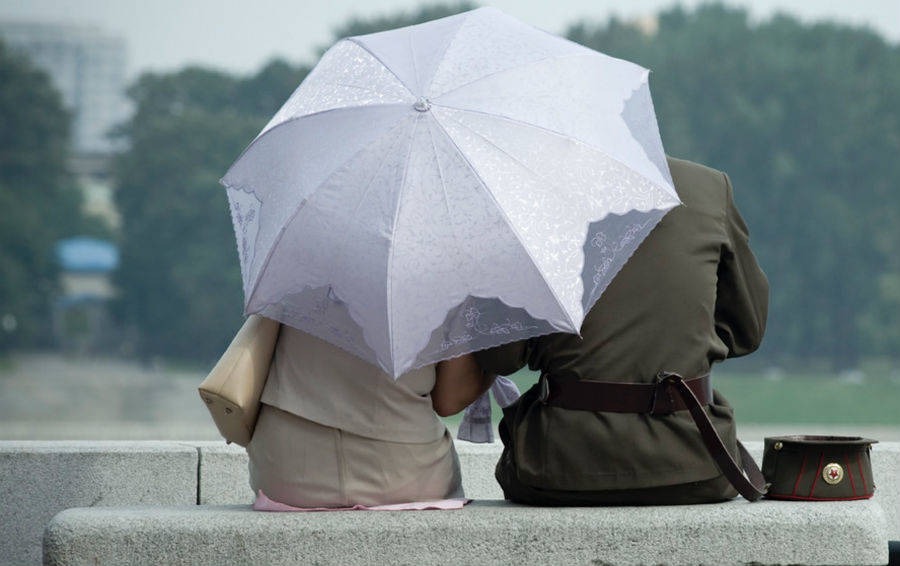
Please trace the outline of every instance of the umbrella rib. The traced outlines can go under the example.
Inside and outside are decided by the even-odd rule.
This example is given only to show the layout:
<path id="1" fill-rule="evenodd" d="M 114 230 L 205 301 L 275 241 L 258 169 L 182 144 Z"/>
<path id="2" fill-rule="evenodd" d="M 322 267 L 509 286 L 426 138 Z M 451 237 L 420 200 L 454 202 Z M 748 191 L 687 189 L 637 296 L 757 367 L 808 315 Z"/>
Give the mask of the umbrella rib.
<path id="1" fill-rule="evenodd" d="M 444 173 L 439 153 L 436 147 L 433 130 L 429 127 L 429 137 L 437 166 L 439 178 L 440 178 L 442 193 L 448 220 L 452 218 L 452 209 L 447 191 Z M 465 249 L 468 253 L 469 247 L 459 245 L 460 239 L 457 229 L 453 225 L 453 238 L 457 245 L 457 249 Z M 467 254 L 471 259 L 471 252 Z M 436 122 L 433 117 L 431 122 Z M 471 289 L 471 285 L 469 285 L 468 289 Z"/>
<path id="2" fill-rule="evenodd" d="M 549 185 L 558 187 L 563 186 L 558 183 L 537 172 L 515 156 L 507 151 L 483 134 L 470 127 L 457 119 L 449 117 L 458 125 L 468 130 L 498 151 L 502 153 L 538 179 L 545 182 Z M 549 132 L 549 130 L 544 130 Z M 605 154 L 605 152 L 600 152 Z"/>
<path id="3" fill-rule="evenodd" d="M 351 41 L 365 51 L 381 64 L 386 70 L 390 72 L 407 91 L 414 96 L 418 96 L 389 65 L 376 54 L 355 38 L 347 38 L 347 41 Z"/>
<path id="4" fill-rule="evenodd" d="M 443 105 L 438 103 L 431 103 L 435 106 L 440 106 L 449 110 L 480 115 L 495 119 L 501 119 L 525 126 L 531 129 L 538 129 L 543 131 L 581 144 L 599 151 L 601 151 L 578 139 L 570 136 L 562 132 L 543 126 L 508 116 L 486 111 L 467 108 L 462 108 L 454 106 Z"/>
<path id="5" fill-rule="evenodd" d="M 407 183 L 407 175 L 410 168 L 404 168 L 403 177 L 400 184 L 395 212 L 391 230 L 391 234 L 387 265 L 389 274 L 393 271 L 392 267 L 396 240 L 394 237 L 400 216 L 400 211 Z M 395 373 L 396 369 L 395 364 L 395 360 L 393 324 L 393 307 L 392 282 L 391 277 L 387 276 L 387 298 L 388 339 L 390 343 L 391 363 L 391 372 Z M 414 141 L 420 122 L 420 116 L 415 121 L 410 139 Z M 406 163 L 408 163 L 414 144 L 410 142 L 406 158 Z"/>
<path id="6" fill-rule="evenodd" d="M 232 186 L 225 183 L 224 179 L 228 174 L 241 160 L 247 152 L 251 150 L 263 137 L 275 130 L 286 126 L 294 122 L 328 113 L 350 110 L 357 110 L 365 108 L 395 106 L 404 108 L 407 104 L 397 102 L 391 103 L 365 104 L 330 108 L 315 112 L 298 116 L 293 116 L 267 129 L 264 128 L 243 150 L 223 177 L 219 182 L 228 188 Z"/>
<path id="7" fill-rule="evenodd" d="M 429 137 L 437 166 L 438 170 L 438 174 L 440 179 L 443 198 L 448 217 L 448 218 L 452 215 L 452 211 L 447 192 L 444 173 L 436 146 L 433 132 L 429 127 Z M 458 243 L 459 239 L 457 232 L 454 228 L 454 238 Z"/>
<path id="8" fill-rule="evenodd" d="M 478 180 L 488 196 L 494 204 L 496 208 L 503 217 L 507 225 L 514 236 L 518 240 L 537 273 L 541 272 L 540 268 L 528 247 L 525 244 L 522 237 L 511 222 L 505 211 L 498 203 L 492 191 L 489 190 L 487 185 L 477 170 L 453 138 L 438 120 L 433 120 L 445 134 L 447 138 L 456 148 L 459 156 L 465 161 L 469 168 Z M 574 322 L 569 315 L 552 286 L 547 285 L 555 302 L 571 326 L 574 326 Z"/>
<path id="9" fill-rule="evenodd" d="M 373 184 L 375 179 L 383 169 L 394 149 L 400 144 L 401 136 L 396 136 L 391 146 L 391 151 L 385 152 L 383 157 L 375 170 L 367 182 L 361 194 L 356 203 L 353 213 L 354 218 L 360 209 Z M 347 248 L 346 243 L 349 237 L 349 231 L 344 231 L 343 237 L 340 245 L 338 249 L 340 254 L 336 261 L 332 262 L 332 266 L 339 266 L 342 262 L 343 258 L 347 256 Z M 334 280 L 333 274 L 329 274 L 329 280 Z"/>
<path id="10" fill-rule="evenodd" d="M 411 33 L 408 37 L 408 45 L 410 53 L 410 59 L 412 63 L 413 69 L 413 76 L 416 82 L 415 88 L 416 86 L 417 93 L 412 93 L 415 95 L 422 95 L 422 89 L 421 85 L 419 81 L 419 75 L 418 68 L 415 55 L 416 55 L 416 51 L 413 44 L 413 38 Z"/>
<path id="11" fill-rule="evenodd" d="M 337 82 L 328 82 L 329 85 L 349 88 L 371 93 L 380 94 L 380 91 L 367 87 L 349 83 Z M 341 108 L 353 107 L 351 106 L 342 106 Z M 396 104 L 401 104 L 401 102 L 397 102 Z"/>

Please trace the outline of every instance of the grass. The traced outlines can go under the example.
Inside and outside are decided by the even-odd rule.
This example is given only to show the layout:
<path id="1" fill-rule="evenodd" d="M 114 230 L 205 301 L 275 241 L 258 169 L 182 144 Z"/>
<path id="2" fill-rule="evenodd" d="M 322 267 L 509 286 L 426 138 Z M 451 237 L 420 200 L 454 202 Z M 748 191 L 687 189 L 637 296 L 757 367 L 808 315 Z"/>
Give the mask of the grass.
<path id="1" fill-rule="evenodd" d="M 821 375 L 792 375 L 775 378 L 750 374 L 724 374 L 715 378 L 716 387 L 734 404 L 737 421 L 752 423 L 802 423 L 900 425 L 900 378 L 886 374 L 882 375 L 855 376 Z"/>
<path id="2" fill-rule="evenodd" d="M 758 424 L 782 423 L 858 424 L 900 426 L 900 377 L 886 371 L 844 375 L 828 374 L 779 374 L 727 373 L 719 371 L 714 374 L 714 386 L 734 405 L 737 422 Z M 522 392 L 538 380 L 538 373 L 522 370 L 511 376 Z M 494 422 L 498 422 L 501 416 L 500 409 L 494 404 Z M 461 415 L 446 418 L 448 424 L 458 424 Z"/>

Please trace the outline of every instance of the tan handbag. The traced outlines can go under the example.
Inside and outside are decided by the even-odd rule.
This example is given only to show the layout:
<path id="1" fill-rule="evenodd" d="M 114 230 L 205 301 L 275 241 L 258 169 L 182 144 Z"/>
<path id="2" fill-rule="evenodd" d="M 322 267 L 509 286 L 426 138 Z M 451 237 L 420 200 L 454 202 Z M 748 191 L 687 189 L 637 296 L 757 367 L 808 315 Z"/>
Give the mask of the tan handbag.
<path id="1" fill-rule="evenodd" d="M 279 322 L 257 315 L 251 315 L 244 323 L 222 356 L 199 387 L 199 394 L 205 403 L 219 431 L 227 442 L 245 446 L 250 442 L 259 412 L 260 400 L 267 377 L 280 327 Z"/>

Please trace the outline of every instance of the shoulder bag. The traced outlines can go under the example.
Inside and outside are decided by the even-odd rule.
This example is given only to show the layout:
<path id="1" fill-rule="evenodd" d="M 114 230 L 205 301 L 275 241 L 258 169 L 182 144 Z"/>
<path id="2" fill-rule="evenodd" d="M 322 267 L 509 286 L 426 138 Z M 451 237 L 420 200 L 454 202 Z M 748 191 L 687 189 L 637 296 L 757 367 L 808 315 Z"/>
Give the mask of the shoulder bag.
<path id="1" fill-rule="evenodd" d="M 251 315 L 246 320 L 222 356 L 199 387 L 199 395 L 205 403 L 219 431 L 227 442 L 245 446 L 250 442 L 259 412 L 260 400 L 269 370 L 280 328 L 280 322 L 257 315 Z"/>

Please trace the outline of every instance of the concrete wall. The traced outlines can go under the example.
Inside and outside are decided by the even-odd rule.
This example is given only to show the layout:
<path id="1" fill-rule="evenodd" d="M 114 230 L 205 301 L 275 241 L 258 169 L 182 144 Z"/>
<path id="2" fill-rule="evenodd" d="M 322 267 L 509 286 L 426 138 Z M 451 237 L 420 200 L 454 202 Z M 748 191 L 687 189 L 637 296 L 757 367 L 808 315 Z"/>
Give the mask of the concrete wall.
<path id="1" fill-rule="evenodd" d="M 45 525 L 61 510 L 73 507 L 91 507 L 96 506 L 197 504 L 198 447 L 183 444 L 156 442 L 32 442 L 10 441 L 0 443 L 0 564 L 11 565 L 41 564 L 41 538 Z"/>

